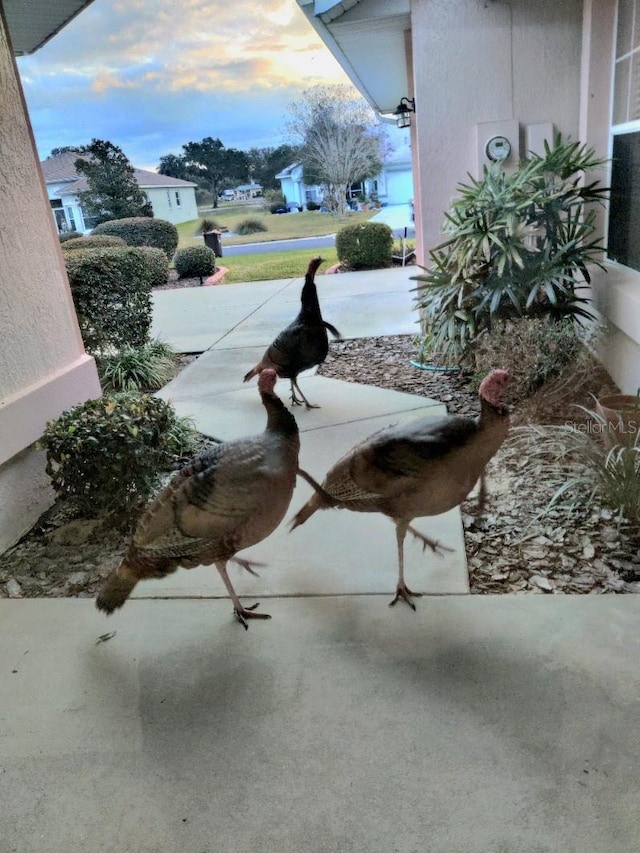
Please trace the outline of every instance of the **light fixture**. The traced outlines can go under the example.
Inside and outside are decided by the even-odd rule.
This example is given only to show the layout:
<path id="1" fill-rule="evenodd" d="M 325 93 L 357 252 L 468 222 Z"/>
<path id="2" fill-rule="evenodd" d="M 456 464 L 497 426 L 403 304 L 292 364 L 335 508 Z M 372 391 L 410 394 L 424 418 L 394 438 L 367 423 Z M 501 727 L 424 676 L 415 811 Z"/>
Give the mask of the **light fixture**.
<path id="1" fill-rule="evenodd" d="M 410 127 L 411 123 L 411 113 L 415 113 L 415 99 L 403 97 L 393 113 L 396 119 L 397 127 L 402 128 Z"/>

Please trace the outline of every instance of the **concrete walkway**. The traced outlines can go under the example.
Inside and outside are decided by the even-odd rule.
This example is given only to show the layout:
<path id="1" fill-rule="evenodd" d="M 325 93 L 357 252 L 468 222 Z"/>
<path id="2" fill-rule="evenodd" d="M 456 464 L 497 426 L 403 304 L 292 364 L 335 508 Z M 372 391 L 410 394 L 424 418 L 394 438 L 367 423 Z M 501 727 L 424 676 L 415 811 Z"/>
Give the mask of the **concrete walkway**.
<path id="1" fill-rule="evenodd" d="M 86 599 L 0 599 L 0 853 L 629 853 L 640 849 L 640 675 L 640 597 L 511 595 L 487 597 L 435 593 L 419 600 L 417 612 L 386 606 L 396 578 L 393 527 L 381 517 L 363 529 L 359 515 L 325 511 L 291 535 L 278 532 L 254 550 L 270 567 L 240 591 L 256 596 L 273 618 L 244 630 L 235 622 L 216 571 L 199 569 L 139 585 L 146 600 L 133 600 L 108 620 Z M 203 356 L 166 390 L 181 413 L 194 415 L 201 429 L 223 438 L 262 430 L 265 416 L 254 385 L 242 387 L 241 376 L 297 308 L 301 280 L 164 292 L 156 295 L 154 331 Z M 322 410 L 295 412 L 302 431 L 303 464 L 319 477 L 345 445 L 384 422 L 441 411 L 437 402 L 306 376 L 301 384 Z M 407 270 L 318 279 L 324 314 L 347 336 L 414 330 Z M 451 561 L 412 552 L 409 581 L 432 593 L 467 591 L 460 523 L 455 513 L 423 528 L 457 549 Z M 292 512 L 307 494 L 301 485 L 294 496 Z"/>

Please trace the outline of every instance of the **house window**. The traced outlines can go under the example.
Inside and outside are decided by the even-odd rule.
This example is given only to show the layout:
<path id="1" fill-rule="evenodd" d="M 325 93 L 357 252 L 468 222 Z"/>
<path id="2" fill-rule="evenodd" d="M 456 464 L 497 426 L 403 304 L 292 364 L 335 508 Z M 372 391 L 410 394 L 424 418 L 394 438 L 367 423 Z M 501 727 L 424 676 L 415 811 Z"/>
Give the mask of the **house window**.
<path id="1" fill-rule="evenodd" d="M 179 191 L 175 191 L 175 196 L 176 206 L 180 207 L 179 206 L 181 205 L 181 201 Z"/>
<path id="2" fill-rule="evenodd" d="M 167 193 L 167 200 L 169 209 L 172 209 L 172 203 L 171 192 L 167 190 L 166 195 Z"/>
<path id="3" fill-rule="evenodd" d="M 356 198 L 358 195 L 365 196 L 365 187 L 363 182 L 359 182 L 351 185 L 347 190 L 347 199 L 350 201 Z"/>
<path id="4" fill-rule="evenodd" d="M 612 117 L 612 131 L 613 135 L 611 183 L 607 252 L 610 258 L 634 269 L 640 270 L 640 121 L 640 0 L 619 0 Z"/>

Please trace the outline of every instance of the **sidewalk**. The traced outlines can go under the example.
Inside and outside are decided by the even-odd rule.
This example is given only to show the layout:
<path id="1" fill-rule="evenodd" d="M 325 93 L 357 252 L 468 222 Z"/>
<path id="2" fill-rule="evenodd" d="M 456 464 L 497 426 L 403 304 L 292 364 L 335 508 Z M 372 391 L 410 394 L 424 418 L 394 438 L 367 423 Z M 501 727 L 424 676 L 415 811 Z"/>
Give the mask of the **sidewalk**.
<path id="1" fill-rule="evenodd" d="M 289 536 L 285 526 L 255 548 L 255 556 L 269 563 L 260 578 L 238 581 L 238 592 L 254 596 L 273 619 L 241 629 L 214 569 L 180 570 L 168 579 L 140 583 L 139 596 L 108 620 L 86 599 L 0 599 L 0 853 L 629 853 L 639 848 L 640 596 L 468 596 L 459 513 L 417 522 L 456 551 L 445 559 L 411 550 L 408 583 L 429 592 L 416 607 L 387 607 L 397 579 L 393 526 L 383 517 L 326 510 Z M 224 438 L 263 430 L 265 417 L 254 383 L 243 387 L 242 375 L 299 308 L 300 279 L 156 293 L 153 331 L 187 351 L 204 353 L 165 390 L 181 414 L 192 414 L 203 431 Z M 300 383 L 321 410 L 294 410 L 301 430 L 302 464 L 321 477 L 343 448 L 381 424 L 443 411 L 439 402 L 305 374 Z M 408 269 L 318 278 L 323 314 L 348 337 L 415 331 Z M 306 486 L 298 486 L 290 514 L 305 500 Z M 285 397 L 288 381 L 276 386 Z"/>

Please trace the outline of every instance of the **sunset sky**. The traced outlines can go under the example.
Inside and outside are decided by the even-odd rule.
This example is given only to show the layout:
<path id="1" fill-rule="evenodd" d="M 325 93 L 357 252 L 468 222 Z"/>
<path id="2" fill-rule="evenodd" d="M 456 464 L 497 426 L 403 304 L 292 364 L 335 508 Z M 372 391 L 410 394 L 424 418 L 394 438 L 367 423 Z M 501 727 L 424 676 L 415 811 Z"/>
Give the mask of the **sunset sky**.
<path id="1" fill-rule="evenodd" d="M 17 60 L 40 155 L 44 159 L 54 147 L 86 144 L 94 137 L 108 140 L 120 146 L 135 166 L 154 170 L 162 154 L 181 153 L 182 144 L 208 136 L 219 137 L 227 147 L 277 146 L 285 140 L 284 124 L 287 107 L 306 87 L 319 83 L 349 83 L 348 79 L 293 0 L 97 0 L 33 56 Z"/>

